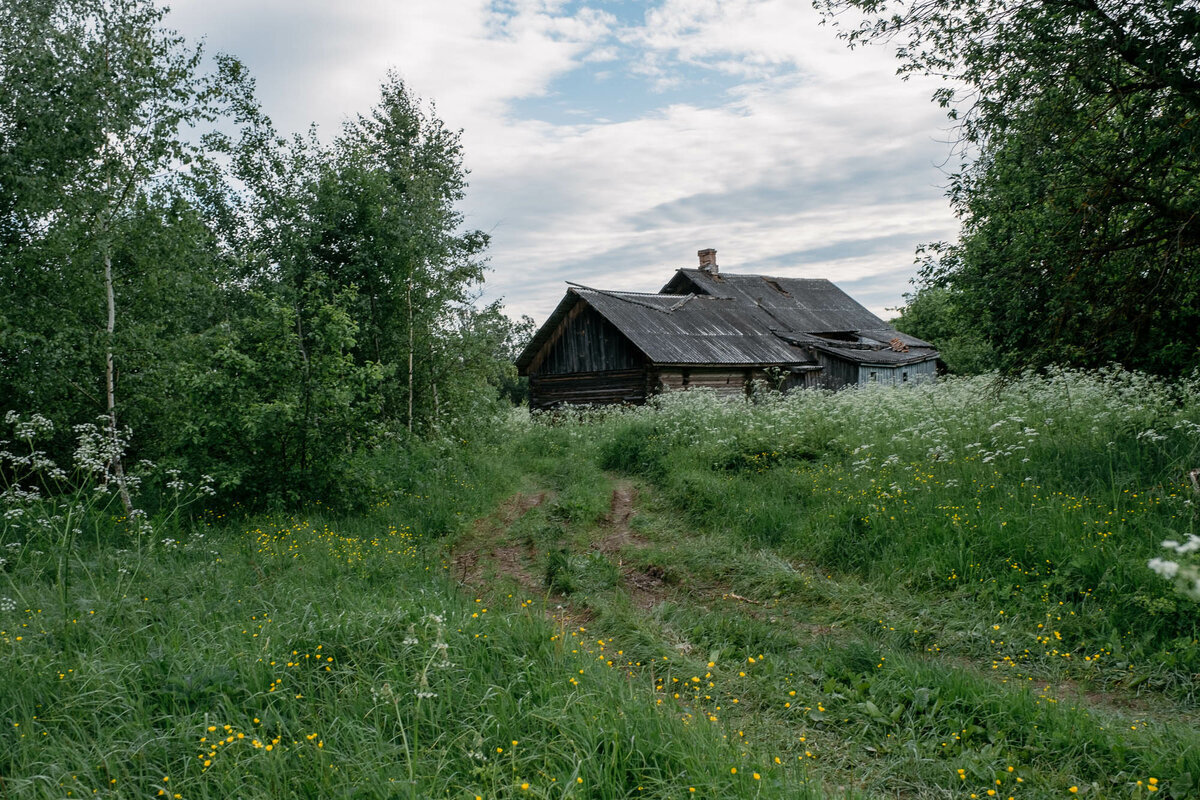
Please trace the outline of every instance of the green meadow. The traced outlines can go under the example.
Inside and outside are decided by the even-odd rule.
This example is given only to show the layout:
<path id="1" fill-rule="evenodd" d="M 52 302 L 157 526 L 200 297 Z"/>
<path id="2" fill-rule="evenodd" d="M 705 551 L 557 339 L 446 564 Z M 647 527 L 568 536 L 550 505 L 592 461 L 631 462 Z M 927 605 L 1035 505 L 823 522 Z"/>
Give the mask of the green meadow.
<path id="1" fill-rule="evenodd" d="M 989 375 L 903 388 L 799 393 L 731 404 L 702 393 L 670 394 L 649 408 L 510 415 L 480 423 L 476 437 L 380 447 L 355 467 L 374 494 L 352 511 L 315 503 L 298 512 L 247 511 L 181 482 L 147 518 L 126 519 L 112 496 L 85 484 L 49 499 L 6 492 L 0 546 L 0 797 L 27 798 L 824 798 L 1186 798 L 1200 795 L 1199 604 L 1148 567 L 1167 541 L 1200 532 L 1188 471 L 1200 467 L 1200 382 L 1158 380 L 1130 372 L 1060 372 L 1005 380 Z M 14 460 L 38 444 L 29 428 L 3 434 Z"/>

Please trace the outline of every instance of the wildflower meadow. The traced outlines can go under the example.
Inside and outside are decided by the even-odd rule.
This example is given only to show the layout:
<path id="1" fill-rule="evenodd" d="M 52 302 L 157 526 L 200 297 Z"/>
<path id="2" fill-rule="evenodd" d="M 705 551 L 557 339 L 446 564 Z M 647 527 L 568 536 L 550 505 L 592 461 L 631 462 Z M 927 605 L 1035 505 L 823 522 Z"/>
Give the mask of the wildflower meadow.
<path id="1" fill-rule="evenodd" d="M 913 387 L 760 395 L 741 403 L 687 391 L 638 409 L 579 409 L 532 416 L 520 409 L 478 427 L 478 435 L 379 447 L 357 467 L 376 496 L 354 513 L 316 503 L 295 511 L 248 510 L 223 500 L 208 481 L 144 463 L 124 477 L 135 513 L 127 512 L 99 447 L 120 447 L 91 430 L 57 432 L 45 419 L 11 414 L 5 425 L 0 553 L 0 796 L 24 797 L 881 798 L 1189 798 L 1200 792 L 1196 675 L 1200 673 L 1200 606 L 1193 593 L 1197 494 L 1188 472 L 1200 467 L 1200 384 L 1113 370 L 957 378 Z M 39 442 L 55 435 L 75 442 L 73 465 L 52 463 Z"/>

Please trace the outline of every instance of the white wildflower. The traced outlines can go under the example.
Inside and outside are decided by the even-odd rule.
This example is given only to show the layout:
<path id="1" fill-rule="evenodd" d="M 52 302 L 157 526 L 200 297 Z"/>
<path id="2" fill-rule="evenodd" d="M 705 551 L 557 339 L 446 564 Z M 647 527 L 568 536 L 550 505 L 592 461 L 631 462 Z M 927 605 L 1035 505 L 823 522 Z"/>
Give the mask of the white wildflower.
<path id="1" fill-rule="evenodd" d="M 1155 572 L 1164 578 L 1169 580 L 1174 578 L 1179 570 L 1179 563 L 1159 558 L 1155 558 L 1148 561 L 1148 566 Z"/>
<path id="2" fill-rule="evenodd" d="M 1193 534 L 1188 534 L 1188 538 L 1185 542 L 1181 543 L 1175 540 L 1166 540 L 1162 542 L 1162 547 L 1173 550 L 1179 554 L 1187 554 L 1195 552 L 1200 552 L 1200 538 Z"/>

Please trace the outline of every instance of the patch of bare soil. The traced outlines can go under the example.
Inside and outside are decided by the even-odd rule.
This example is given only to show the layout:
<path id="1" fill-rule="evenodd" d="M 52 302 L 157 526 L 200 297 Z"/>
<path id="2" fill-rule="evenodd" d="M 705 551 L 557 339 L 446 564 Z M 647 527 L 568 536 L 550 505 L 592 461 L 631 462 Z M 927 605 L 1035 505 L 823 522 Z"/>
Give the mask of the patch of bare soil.
<path id="1" fill-rule="evenodd" d="M 666 597 L 667 587 L 664 583 L 662 569 L 652 566 L 644 570 L 629 567 L 622 570 L 623 583 L 632 604 L 641 609 L 648 611 L 659 603 Z"/>
<path id="2" fill-rule="evenodd" d="M 617 484 L 612 493 L 610 509 L 601 528 L 601 535 L 594 548 L 609 557 L 617 556 L 617 565 L 622 575 L 622 587 L 635 607 L 648 611 L 664 599 L 668 589 L 662 569 L 653 565 L 644 569 L 625 565 L 619 554 L 630 549 L 641 549 L 648 545 L 646 539 L 631 528 L 631 521 L 636 512 L 637 490 L 632 484 L 622 481 Z"/>
<path id="3" fill-rule="evenodd" d="M 510 541 L 509 529 L 527 513 L 547 500 L 547 493 L 536 494 L 518 494 L 506 500 L 491 514 L 476 521 L 471 532 L 456 545 L 452 559 L 453 573 L 464 586 L 477 590 L 497 578 L 511 578 L 532 594 L 545 594 L 545 588 L 541 579 L 530 570 L 538 555 L 532 546 Z M 624 564 L 620 554 L 631 548 L 641 548 L 647 545 L 646 539 L 633 530 L 630 523 L 636 512 L 637 489 L 628 482 L 619 482 L 613 490 L 609 511 L 600 527 L 599 535 L 592 549 L 615 561 L 622 574 L 622 589 L 637 607 L 648 610 L 663 600 L 668 590 L 662 569 L 654 566 L 642 569 Z M 585 624 L 590 615 L 563 596 L 550 595 L 547 615 L 559 623 Z"/>
<path id="4" fill-rule="evenodd" d="M 594 547 L 604 554 L 615 554 L 628 547 L 642 548 L 647 544 L 644 538 L 632 530 L 630 523 L 635 513 L 635 505 L 637 498 L 637 489 L 628 482 L 619 482 L 613 490 L 610 505 L 610 510 L 601 527 L 601 537 Z"/>
<path id="5" fill-rule="evenodd" d="M 1039 692 L 1060 702 L 1067 701 L 1086 704 L 1124 715 L 1191 716 L 1195 715 L 1181 715 L 1178 709 L 1163 707 L 1153 695 L 1140 695 L 1123 690 L 1108 691 L 1101 689 L 1086 689 L 1071 679 L 1063 679 L 1055 681 L 1041 681 L 1035 682 Z"/>
<path id="6" fill-rule="evenodd" d="M 452 559 L 454 573 L 463 586 L 479 592 L 497 580 L 508 579 L 514 580 L 531 596 L 545 596 L 548 602 L 545 612 L 546 617 L 562 630 L 588 624 L 592 617 L 587 610 L 574 607 L 567 598 L 556 594 L 546 595 L 543 581 L 530 570 L 538 555 L 532 545 L 515 542 L 510 539 L 510 528 L 533 509 L 544 504 L 548 498 L 547 491 L 534 494 L 517 494 L 507 499 L 491 514 L 475 521 L 471 532 L 456 544 Z"/>
<path id="7" fill-rule="evenodd" d="M 478 589 L 488 578 L 509 577 L 533 592 L 540 592 L 538 581 L 528 569 L 534 554 L 527 548 L 508 541 L 508 529 L 531 510 L 545 502 L 547 494 L 543 492 L 535 494 L 517 494 L 503 502 L 494 513 L 476 521 L 470 534 L 457 544 L 452 560 L 453 573 L 462 584 Z"/>

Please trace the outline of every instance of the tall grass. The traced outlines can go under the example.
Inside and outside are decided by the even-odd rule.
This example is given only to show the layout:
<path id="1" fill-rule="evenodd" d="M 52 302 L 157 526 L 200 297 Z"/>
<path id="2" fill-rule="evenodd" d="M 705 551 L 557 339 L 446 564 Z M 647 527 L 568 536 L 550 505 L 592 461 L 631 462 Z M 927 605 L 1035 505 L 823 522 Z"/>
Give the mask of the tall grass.
<path id="1" fill-rule="evenodd" d="M 417 444 L 364 456 L 348 502 L 277 514 L 214 513 L 151 538 L 110 509 L 97 507 L 69 547 L 5 529 L 0 572 L 0 797 L 263 797 L 708 798 L 829 796 L 1008 797 L 1190 796 L 1200 772 L 1194 720 L 1198 606 L 1145 567 L 1163 540 L 1196 531 L 1195 504 L 1180 479 L 1200 458 L 1200 392 L 1195 382 L 1170 384 L 1131 374 L 1059 372 L 1005 382 L 986 377 L 909 388 L 797 394 L 732 404 L 698 393 L 667 396 L 650 408 L 501 419 L 476 439 Z M 458 584 L 446 545 L 458 535 L 505 538 L 540 588 L 503 577 L 475 588 Z M 597 546 L 616 481 L 638 482 L 644 494 L 623 550 Z M 514 491 L 544 493 L 544 502 L 498 532 L 474 523 Z M 660 596 L 637 606 L 627 590 L 630 570 L 661 579 Z"/>
<path id="2" fill-rule="evenodd" d="M 454 583 L 440 544 L 512 490 L 515 477 L 494 445 L 477 448 L 460 441 L 431 449 L 377 454 L 372 469 L 390 478 L 368 513 L 346 518 L 327 511 L 232 518 L 220 513 L 168 544 L 137 550 L 118 526 L 99 541 L 80 540 L 71 554 L 72 586 L 63 604 L 42 562 L 53 555 L 21 543 L 23 556 L 0 575 L 0 598 L 21 598 L 0 606 L 0 797 L 178 797 L 182 798 L 391 797 L 579 798 L 805 796 L 803 769 L 769 764 L 739 775 L 745 757 L 712 730 L 689 725 L 657 708 L 649 681 L 595 659 L 579 645 L 587 631 L 548 619 L 531 597 L 475 597 Z M 563 507 L 568 517 L 592 513 L 582 501 Z"/>
<path id="3" fill-rule="evenodd" d="M 1195 500 L 1182 478 L 1200 457 L 1200 410 L 1196 382 L 1169 383 L 1116 371 L 1096 373 L 1059 372 L 1004 382 L 992 376 L 908 388 L 801 394 L 730 403 L 699 392 L 665 396 L 650 408 L 557 413 L 534 419 L 528 438 L 580 461 L 588 460 L 640 483 L 645 499 L 638 528 L 649 539 L 619 554 L 627 566 L 665 579 L 661 600 L 648 612 L 630 605 L 621 588 L 594 587 L 582 598 L 601 633 L 643 661 L 679 647 L 693 676 L 660 685 L 666 703 L 796 757 L 826 786 L 853 785 L 871 796 L 961 797 L 1193 796 L 1200 767 L 1195 718 L 1199 606 L 1146 566 L 1165 538 L 1181 539 L 1195 528 Z"/>
<path id="4" fill-rule="evenodd" d="M 1164 540 L 1196 531 L 1195 503 L 1184 479 L 1186 470 L 1200 465 L 1200 386 L 1196 381 L 1172 383 L 1121 371 L 1093 373 L 1062 371 L 1007 381 L 989 375 L 897 390 L 875 387 L 837 393 L 804 392 L 747 403 L 720 402 L 701 393 L 669 394 L 654 407 L 575 422 L 562 417 L 542 435 L 557 431 L 567 447 L 593 452 L 603 466 L 647 478 L 704 529 L 734 531 L 749 545 L 777 547 L 789 556 L 867 581 L 893 594 L 912 593 L 1004 613 L 1007 628 L 1021 633 L 1019 648 L 1006 654 L 1022 662 L 1111 665 L 1119 673 L 1135 661 L 1146 669 L 1170 665 L 1156 677 L 1191 692 L 1190 672 L 1200 671 L 1197 607 L 1145 566 Z"/>

